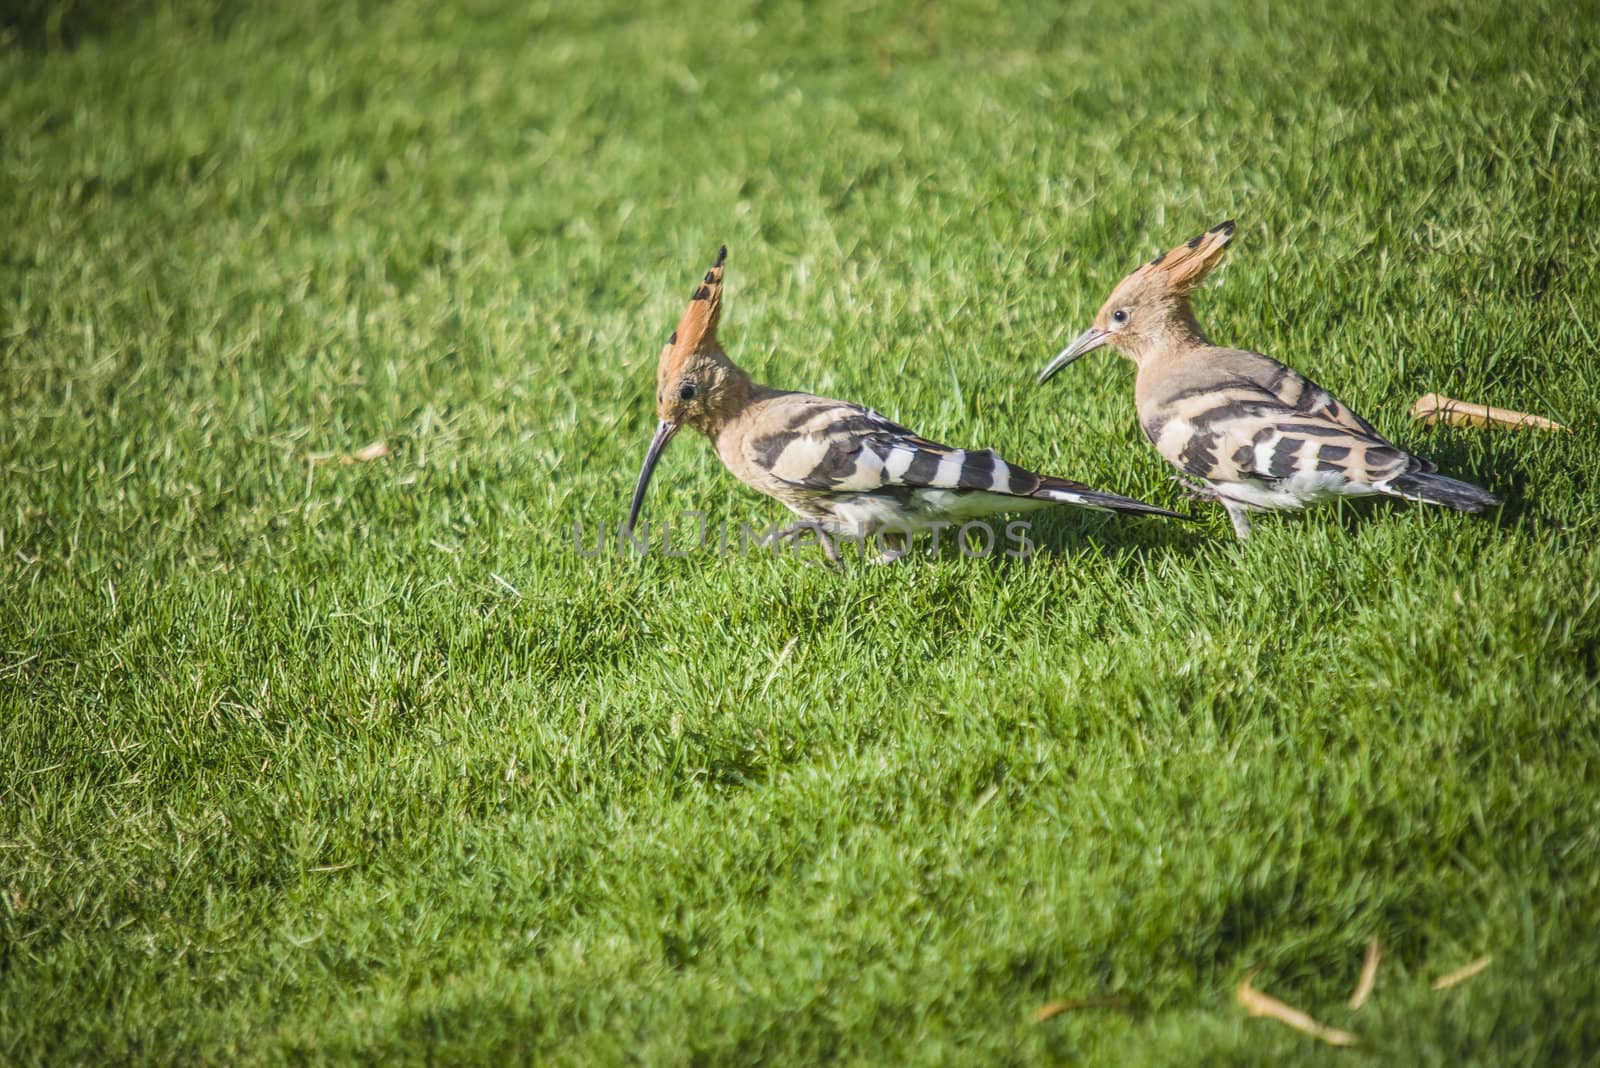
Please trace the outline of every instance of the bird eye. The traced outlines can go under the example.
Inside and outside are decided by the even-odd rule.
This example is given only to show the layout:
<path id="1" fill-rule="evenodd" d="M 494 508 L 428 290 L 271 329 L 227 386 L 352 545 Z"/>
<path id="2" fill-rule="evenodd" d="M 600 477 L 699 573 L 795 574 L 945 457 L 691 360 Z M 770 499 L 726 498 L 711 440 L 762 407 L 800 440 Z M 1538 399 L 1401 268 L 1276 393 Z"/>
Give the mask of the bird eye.
<path id="1" fill-rule="evenodd" d="M 1125 324 L 1128 319 L 1128 312 L 1124 309 L 1117 309 L 1112 316 L 1113 322 L 1119 325 Z"/>
<path id="2" fill-rule="evenodd" d="M 679 400 L 688 401 L 693 399 L 695 395 L 695 387 L 693 383 L 685 383 L 680 386 L 678 393 Z"/>

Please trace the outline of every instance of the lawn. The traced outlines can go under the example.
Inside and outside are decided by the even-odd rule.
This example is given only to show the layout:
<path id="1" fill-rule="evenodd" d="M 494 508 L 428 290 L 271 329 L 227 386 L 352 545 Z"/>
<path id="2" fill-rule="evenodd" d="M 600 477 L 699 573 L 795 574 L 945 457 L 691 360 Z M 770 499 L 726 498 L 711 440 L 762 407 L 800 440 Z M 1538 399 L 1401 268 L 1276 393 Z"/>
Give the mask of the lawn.
<path id="1" fill-rule="evenodd" d="M 1600 1057 L 1600 21 L 1591 3 L 1121 2 L 1059 6 L 318 2 L 28 1 L 0 21 L 0 1062 L 917 1063 L 1554 1065 Z M 574 539 L 620 520 L 654 424 L 654 361 L 720 243 L 730 245 L 722 339 L 758 380 L 863 402 L 928 435 L 1200 515 L 1192 526 L 1057 510 L 1038 516 L 1031 559 L 920 553 L 889 567 L 731 553 L 584 556 Z M 1240 231 L 1197 307 L 1216 341 L 1277 354 L 1336 392 L 1395 440 L 1507 499 L 1482 517 L 1381 501 L 1261 519 L 1241 546 L 1219 507 L 1187 505 L 1136 427 L 1129 366 L 1102 353 L 1039 388 L 1032 378 L 1138 262 L 1230 216 Z M 786 513 L 733 480 L 704 441 L 681 434 L 658 469 L 645 517 L 764 527 Z M 1570 434 L 1423 427 L 1406 412 L 1428 390 L 1550 416 Z M 1256 968 L 1255 986 L 1360 1039 L 1345 1051 L 1243 1011 L 1234 990 Z M 1384 954 L 1368 1004 L 1346 1007 L 1370 939 Z M 1443 991 L 1433 980 L 1488 955 L 1483 972 Z"/>

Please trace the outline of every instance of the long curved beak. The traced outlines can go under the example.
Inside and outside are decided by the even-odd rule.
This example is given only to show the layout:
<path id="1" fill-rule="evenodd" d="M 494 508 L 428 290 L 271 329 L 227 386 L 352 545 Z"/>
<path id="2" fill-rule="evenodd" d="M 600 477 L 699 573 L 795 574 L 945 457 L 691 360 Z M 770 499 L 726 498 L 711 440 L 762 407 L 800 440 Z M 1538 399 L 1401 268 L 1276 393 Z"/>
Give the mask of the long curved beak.
<path id="1" fill-rule="evenodd" d="M 663 420 L 659 424 L 648 449 L 633 495 L 626 527 L 627 532 L 631 534 L 640 511 L 647 488 L 656 466 L 667 445 L 679 428 L 679 424 Z"/>
<path id="2" fill-rule="evenodd" d="M 1082 356 L 1107 344 L 1110 338 L 1110 332 L 1091 327 L 1076 338 L 1054 358 L 1051 362 L 1037 377 L 1037 384 L 1043 384 L 1061 370 Z"/>

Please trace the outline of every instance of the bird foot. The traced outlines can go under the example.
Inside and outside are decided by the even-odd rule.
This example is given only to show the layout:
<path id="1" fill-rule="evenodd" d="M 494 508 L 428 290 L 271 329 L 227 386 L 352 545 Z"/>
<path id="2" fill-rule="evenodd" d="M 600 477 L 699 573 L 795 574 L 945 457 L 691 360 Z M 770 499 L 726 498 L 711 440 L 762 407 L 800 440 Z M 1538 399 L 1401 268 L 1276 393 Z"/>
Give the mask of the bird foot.
<path id="1" fill-rule="evenodd" d="M 882 539 L 884 548 L 877 556 L 870 561 L 874 566 L 881 566 L 894 563 L 905 557 L 911 548 L 910 539 L 905 535 L 899 532 L 892 532 L 883 534 Z"/>
<path id="2" fill-rule="evenodd" d="M 1180 476 L 1174 475 L 1173 479 L 1183 491 L 1184 495 L 1188 500 L 1200 502 L 1215 501 L 1220 499 L 1218 492 L 1206 484 Z"/>
<path id="3" fill-rule="evenodd" d="M 834 541 L 818 523 L 806 521 L 797 523 L 769 535 L 765 544 L 776 545 L 785 541 L 793 541 L 798 546 L 802 537 L 806 535 L 813 535 L 825 554 L 827 564 L 835 568 L 842 567 L 842 561 Z"/>

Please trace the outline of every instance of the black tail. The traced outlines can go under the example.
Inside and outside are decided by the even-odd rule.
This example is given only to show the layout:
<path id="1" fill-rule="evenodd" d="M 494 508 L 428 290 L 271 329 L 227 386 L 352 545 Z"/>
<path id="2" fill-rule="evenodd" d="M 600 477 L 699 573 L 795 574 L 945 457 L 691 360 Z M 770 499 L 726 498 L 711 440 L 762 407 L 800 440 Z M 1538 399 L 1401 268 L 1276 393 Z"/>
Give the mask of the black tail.
<path id="1" fill-rule="evenodd" d="M 1388 492 L 1406 499 L 1441 505 L 1463 512 L 1477 512 L 1500 503 L 1499 499 L 1477 486 L 1441 475 L 1419 472 L 1400 474 L 1381 486 Z"/>
<path id="2" fill-rule="evenodd" d="M 1193 517 L 1171 511 L 1131 498 L 1108 492 L 1100 491 L 1074 481 L 1048 476 L 1040 476 L 1040 485 L 1030 496 L 1039 499 L 1128 514 L 1147 515 L 1191 521 Z"/>

